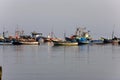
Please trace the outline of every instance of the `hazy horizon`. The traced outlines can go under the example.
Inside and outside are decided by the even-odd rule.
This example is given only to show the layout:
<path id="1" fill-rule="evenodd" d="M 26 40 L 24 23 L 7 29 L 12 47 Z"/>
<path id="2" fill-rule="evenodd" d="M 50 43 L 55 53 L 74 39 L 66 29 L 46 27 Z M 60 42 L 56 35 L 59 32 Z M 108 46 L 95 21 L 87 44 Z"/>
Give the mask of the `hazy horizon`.
<path id="1" fill-rule="evenodd" d="M 88 31 L 89 30 L 93 37 L 111 37 L 111 36 L 113 29 L 114 25 L 115 26 L 114 31 L 115 31 L 115 35 L 119 37 L 120 31 L 119 33 L 120 25 L 120 8 L 119 10 L 120 5 L 120 1 L 118 0 L 29 0 L 31 1 L 25 0 L 0 0 L 0 32 L 1 34 L 4 28 L 7 32 L 8 30 L 10 34 L 13 34 L 15 30 L 17 27 L 21 30 L 24 30 L 27 34 L 33 31 L 40 32 L 44 34 L 42 35 L 48 35 L 53 30 L 57 37 L 62 36 L 65 31 L 67 35 L 70 35 L 75 33 L 76 26 L 77 27 L 86 27 Z"/>

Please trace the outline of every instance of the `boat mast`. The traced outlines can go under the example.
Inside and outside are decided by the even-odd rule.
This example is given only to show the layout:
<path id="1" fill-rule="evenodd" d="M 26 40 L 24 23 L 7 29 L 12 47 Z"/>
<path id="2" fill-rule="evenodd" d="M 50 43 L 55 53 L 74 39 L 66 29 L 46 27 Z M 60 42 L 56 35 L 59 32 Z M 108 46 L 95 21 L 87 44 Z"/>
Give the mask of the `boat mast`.
<path id="1" fill-rule="evenodd" d="M 64 29 L 64 40 L 66 37 L 66 31 Z"/>
<path id="2" fill-rule="evenodd" d="M 114 37 L 114 33 L 115 25 L 114 23 L 112 34 L 112 40 Z"/>
<path id="3" fill-rule="evenodd" d="M 76 30 L 75 35 L 77 35 L 81 37 L 82 35 L 83 37 L 83 33 L 86 28 L 84 28 L 78 27 Z"/>
<path id="4" fill-rule="evenodd" d="M 3 26 L 3 36 L 5 39 L 5 26 Z"/>

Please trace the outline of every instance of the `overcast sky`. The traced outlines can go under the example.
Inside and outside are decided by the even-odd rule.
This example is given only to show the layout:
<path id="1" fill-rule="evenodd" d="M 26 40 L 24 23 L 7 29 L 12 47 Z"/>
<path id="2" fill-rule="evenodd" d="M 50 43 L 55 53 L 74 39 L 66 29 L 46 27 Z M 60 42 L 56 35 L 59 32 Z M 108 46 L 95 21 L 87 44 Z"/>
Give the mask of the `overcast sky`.
<path id="1" fill-rule="evenodd" d="M 3 29 L 3 28 L 11 33 L 13 33 L 17 27 L 17 25 L 19 29 L 23 29 L 26 33 L 29 33 L 33 31 L 41 32 L 45 35 L 49 34 L 53 30 L 57 37 L 58 36 L 63 36 L 63 33 L 66 32 L 68 36 L 69 35 L 76 33 L 75 32 L 76 27 L 85 27 L 89 30 L 90 30 L 93 37 L 95 36 L 102 37 L 100 36 L 107 37 L 105 36 L 111 37 L 111 33 L 113 29 L 113 28 L 115 24 L 115 34 L 120 37 L 120 0 L 0 0 L 0 33 L 2 33 Z"/>

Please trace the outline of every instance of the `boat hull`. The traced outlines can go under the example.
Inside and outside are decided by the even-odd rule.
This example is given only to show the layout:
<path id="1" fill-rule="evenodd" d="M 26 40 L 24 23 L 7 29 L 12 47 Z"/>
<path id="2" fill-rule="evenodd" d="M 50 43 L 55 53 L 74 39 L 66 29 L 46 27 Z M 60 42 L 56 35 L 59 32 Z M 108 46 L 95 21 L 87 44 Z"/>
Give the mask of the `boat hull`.
<path id="1" fill-rule="evenodd" d="M 41 43 L 37 42 L 20 42 L 24 45 L 39 45 Z"/>
<path id="2" fill-rule="evenodd" d="M 78 44 L 79 45 L 89 44 L 91 42 L 89 41 L 79 41 Z"/>
<path id="3" fill-rule="evenodd" d="M 78 43 L 76 42 L 53 42 L 54 44 L 54 46 L 78 46 Z"/>
<path id="4" fill-rule="evenodd" d="M 7 43 L 9 42 L 0 42 L 0 45 L 12 45 L 12 43 L 11 42 Z"/>
<path id="5" fill-rule="evenodd" d="M 37 42 L 24 42 L 16 41 L 18 42 L 14 42 L 11 44 L 16 45 L 39 45 L 41 43 Z"/>
<path id="6" fill-rule="evenodd" d="M 91 43 L 94 44 L 103 44 L 105 42 L 102 40 L 92 40 Z"/>

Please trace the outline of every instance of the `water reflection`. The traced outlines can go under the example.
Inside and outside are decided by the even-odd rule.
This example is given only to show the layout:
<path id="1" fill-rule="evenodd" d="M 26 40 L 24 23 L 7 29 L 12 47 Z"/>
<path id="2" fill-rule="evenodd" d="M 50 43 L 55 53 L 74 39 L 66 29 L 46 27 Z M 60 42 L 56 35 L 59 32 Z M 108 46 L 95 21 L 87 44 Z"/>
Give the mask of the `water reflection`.
<path id="1" fill-rule="evenodd" d="M 28 46 L 24 45 L 18 46 L 0 46 L 0 50 L 3 58 L 3 80 L 47 80 L 71 80 L 115 80 L 120 79 L 120 68 L 119 70 L 120 64 L 120 53 L 119 55 L 120 50 L 120 46 L 110 45 L 91 45 L 71 46 L 53 46 L 45 44 L 38 46 Z"/>
<path id="2" fill-rule="evenodd" d="M 64 58 L 64 63 L 69 62 L 77 62 L 75 61 L 79 62 L 83 61 L 84 63 L 88 63 L 89 59 L 88 61 L 89 55 L 89 45 L 83 45 L 81 46 L 54 46 L 52 47 L 51 56 L 54 56 L 55 58 L 55 55 L 58 56 L 57 54 L 62 55 Z"/>

